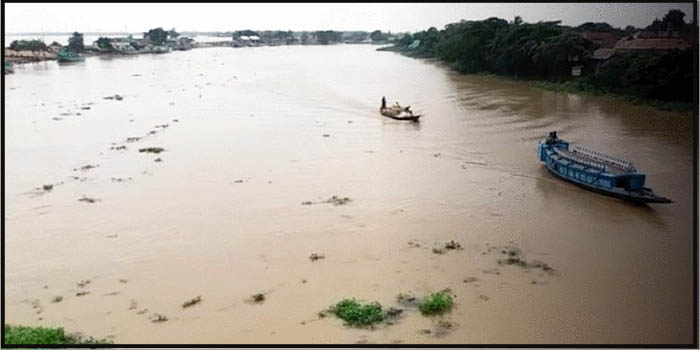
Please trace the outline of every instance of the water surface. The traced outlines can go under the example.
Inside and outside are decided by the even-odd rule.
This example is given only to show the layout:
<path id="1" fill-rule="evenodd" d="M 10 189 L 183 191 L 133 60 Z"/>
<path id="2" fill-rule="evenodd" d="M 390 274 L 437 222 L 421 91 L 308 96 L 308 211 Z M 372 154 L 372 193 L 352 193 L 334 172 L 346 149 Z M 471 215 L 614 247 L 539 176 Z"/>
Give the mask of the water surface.
<path id="1" fill-rule="evenodd" d="M 6 319 L 8 323 L 57 326 L 122 343 L 328 343 L 690 343 L 692 339 L 692 179 L 692 117 L 605 98 L 556 93 L 501 78 L 457 75 L 436 62 L 413 59 L 361 45 L 205 49 L 129 57 L 92 57 L 79 64 L 40 63 L 16 66 L 16 74 L 5 76 Z M 554 129 L 567 140 L 632 161 L 647 177 L 647 185 L 676 202 L 668 205 L 639 206 L 583 190 L 552 177 L 536 159 L 537 141 Z M 448 287 L 456 297 L 456 309 L 441 318 L 427 318 L 410 309 L 393 325 L 371 330 L 346 329 L 337 318 L 318 319 L 317 313 L 345 297 L 379 301 L 387 307 L 396 305 L 396 294 L 411 291 L 419 296 Z M 425 115 L 418 124 L 382 118 L 378 112 L 381 95 Z M 541 260 L 558 273 L 498 264 L 501 247 L 519 247 L 528 261 Z M 431 249 L 453 239 L 465 249 L 435 255 Z M 321 202 L 334 195 L 352 198 L 348 205 L 301 204 L 306 201 Z M 267 301 L 250 306 L 245 299 L 262 291 Z M 184 310 L 180 304 L 201 294 L 202 303 Z M 163 147 L 161 154 L 139 153 L 142 147 Z M 154 313 L 168 316 L 168 322 L 151 323 Z M 325 254 L 326 259 L 310 262 L 311 253 Z M 439 320 L 452 322 L 450 330 L 439 327 Z M 61 295 L 64 301 L 53 304 L 50 298 Z M 103 99 L 119 93 L 123 100 Z M 93 203 L 78 200 L 83 197 L 99 199 Z M 52 191 L 36 189 L 53 183 Z"/>

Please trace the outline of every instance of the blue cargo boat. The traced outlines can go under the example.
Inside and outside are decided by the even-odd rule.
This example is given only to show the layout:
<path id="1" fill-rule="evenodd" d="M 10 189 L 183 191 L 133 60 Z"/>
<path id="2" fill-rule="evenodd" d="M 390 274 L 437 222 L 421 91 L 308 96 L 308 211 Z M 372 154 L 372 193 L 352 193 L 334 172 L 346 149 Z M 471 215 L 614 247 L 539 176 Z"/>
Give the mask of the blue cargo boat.
<path id="1" fill-rule="evenodd" d="M 555 130 L 545 139 L 539 142 L 538 149 L 538 157 L 546 166 L 551 173 L 560 178 L 587 189 L 607 195 L 636 202 L 651 203 L 673 203 L 670 199 L 655 195 L 650 188 L 644 187 L 645 175 L 637 171 L 632 164 L 626 161 L 614 158 L 608 155 L 593 151 L 577 146 L 569 147 L 569 143 L 558 138 Z"/>

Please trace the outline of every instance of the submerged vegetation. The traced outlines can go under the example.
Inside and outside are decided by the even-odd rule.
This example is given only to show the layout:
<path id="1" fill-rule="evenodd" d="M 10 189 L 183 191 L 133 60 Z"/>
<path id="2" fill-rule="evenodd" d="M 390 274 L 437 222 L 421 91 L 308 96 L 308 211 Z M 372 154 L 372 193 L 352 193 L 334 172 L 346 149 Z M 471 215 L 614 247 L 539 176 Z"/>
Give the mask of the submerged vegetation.
<path id="1" fill-rule="evenodd" d="M 614 28 L 606 23 L 586 23 L 577 27 L 561 25 L 560 21 L 525 23 L 517 16 L 511 22 L 495 17 L 480 21 L 464 21 L 449 24 L 442 30 L 432 27 L 426 31 L 404 36 L 392 46 L 380 50 L 396 51 L 411 57 L 439 59 L 458 71 L 465 74 L 488 73 L 541 81 L 537 86 L 571 91 L 628 96 L 647 101 L 677 102 L 676 109 L 693 103 L 693 51 L 691 43 L 685 42 L 694 28 L 683 21 L 684 13 L 678 10 L 670 10 L 662 20 L 655 20 L 648 28 L 640 29 L 629 27 L 624 30 Z M 626 48 L 612 48 L 617 43 L 626 43 Z M 605 55 L 597 49 L 605 48 L 613 52 Z M 651 42 L 637 39 L 639 37 L 659 39 Z M 638 43 L 644 47 L 635 47 L 630 43 Z"/>
<path id="2" fill-rule="evenodd" d="M 4 344 L 11 345 L 42 345 L 55 344 L 59 345 L 72 344 L 111 344 L 110 341 L 103 339 L 96 339 L 92 337 L 85 338 L 77 335 L 70 335 L 66 334 L 63 328 L 32 327 L 11 325 L 4 325 Z"/>

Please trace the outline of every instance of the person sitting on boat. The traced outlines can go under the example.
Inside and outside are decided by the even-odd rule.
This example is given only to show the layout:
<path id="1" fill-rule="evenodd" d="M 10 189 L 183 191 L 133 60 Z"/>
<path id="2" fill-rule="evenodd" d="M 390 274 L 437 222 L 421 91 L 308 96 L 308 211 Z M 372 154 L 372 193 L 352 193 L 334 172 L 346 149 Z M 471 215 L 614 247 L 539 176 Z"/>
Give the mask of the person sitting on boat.
<path id="1" fill-rule="evenodd" d="M 548 138 L 547 136 L 546 144 L 555 144 L 559 142 L 560 140 L 558 139 L 556 131 L 552 131 L 551 133 L 550 131 Z"/>

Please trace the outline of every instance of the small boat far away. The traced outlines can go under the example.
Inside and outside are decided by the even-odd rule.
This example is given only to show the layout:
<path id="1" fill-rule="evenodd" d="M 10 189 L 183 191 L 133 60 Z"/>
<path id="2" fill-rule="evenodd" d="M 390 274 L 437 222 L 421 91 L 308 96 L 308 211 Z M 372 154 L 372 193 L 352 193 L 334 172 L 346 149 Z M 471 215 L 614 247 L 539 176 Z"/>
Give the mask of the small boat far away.
<path id="1" fill-rule="evenodd" d="M 556 176 L 584 188 L 607 195 L 635 202 L 650 203 L 673 203 L 670 199 L 655 195 L 651 189 L 644 186 L 646 176 L 638 171 L 630 162 L 614 158 L 608 155 L 593 151 L 577 146 L 569 147 L 569 142 L 559 139 L 555 130 L 545 139 L 540 141 L 538 145 L 538 157 L 546 166 L 549 171 Z"/>
<path id="2" fill-rule="evenodd" d="M 81 62 L 85 60 L 85 57 L 74 52 L 69 50 L 64 49 L 60 49 L 57 54 L 58 62 Z"/>
<path id="3" fill-rule="evenodd" d="M 401 107 L 397 101 L 394 106 L 388 107 L 386 105 L 386 101 L 385 97 L 382 97 L 382 103 L 380 108 L 380 112 L 383 116 L 397 120 L 405 120 L 409 121 L 418 122 L 421 115 L 414 115 L 409 106 L 405 107 Z"/>

